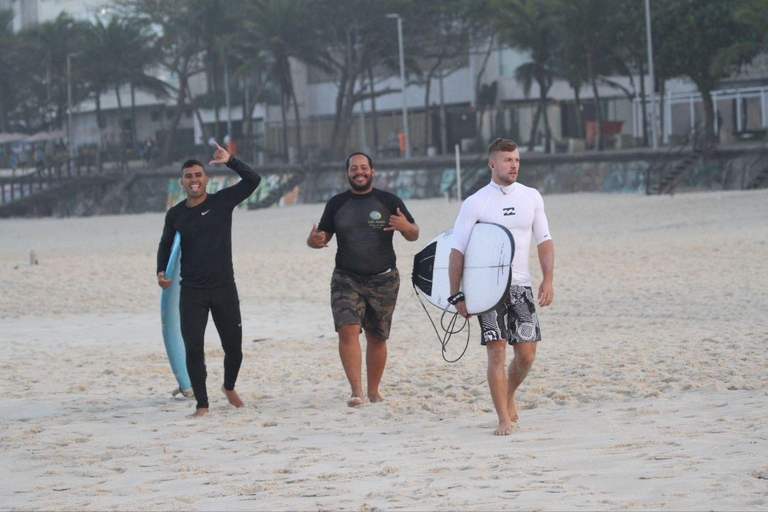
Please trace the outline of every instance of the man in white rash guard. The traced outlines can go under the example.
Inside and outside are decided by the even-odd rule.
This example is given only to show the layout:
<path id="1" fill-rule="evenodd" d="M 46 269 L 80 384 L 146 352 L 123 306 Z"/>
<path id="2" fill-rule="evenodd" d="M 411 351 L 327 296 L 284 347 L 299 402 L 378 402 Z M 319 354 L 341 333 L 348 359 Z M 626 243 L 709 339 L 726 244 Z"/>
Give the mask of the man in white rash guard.
<path id="1" fill-rule="evenodd" d="M 543 278 L 538 291 L 539 307 L 550 305 L 554 297 L 553 284 L 554 249 L 541 195 L 536 189 L 517 183 L 520 160 L 518 146 L 514 141 L 498 138 L 489 145 L 489 165 L 492 177 L 491 182 L 466 199 L 455 222 L 449 268 L 451 295 L 448 299 L 463 317 L 468 316 L 460 286 L 464 263 L 464 254 L 472 229 L 477 222 L 497 223 L 506 227 L 513 235 L 515 247 L 510 288 L 505 300 L 495 309 L 478 316 L 481 329 L 481 343 L 486 346 L 488 357 L 487 377 L 493 402 L 498 416 L 499 424 L 494 435 L 511 435 L 512 425 L 518 418 L 514 397 L 516 391 L 526 377 L 534 361 L 537 342 L 542 339 L 532 291 L 529 269 L 529 256 L 531 233 L 535 236 Z M 505 374 L 506 343 L 513 346 L 514 356 Z"/>

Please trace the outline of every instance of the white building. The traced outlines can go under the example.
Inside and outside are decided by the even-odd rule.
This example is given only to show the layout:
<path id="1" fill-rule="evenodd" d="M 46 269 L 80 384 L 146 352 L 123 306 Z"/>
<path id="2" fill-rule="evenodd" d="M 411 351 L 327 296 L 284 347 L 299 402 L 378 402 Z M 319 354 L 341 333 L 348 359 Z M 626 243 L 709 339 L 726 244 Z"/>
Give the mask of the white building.
<path id="1" fill-rule="evenodd" d="M 480 72 L 482 84 L 496 84 L 495 103 L 483 113 L 482 138 L 486 140 L 495 136 L 511 137 L 524 145 L 528 143 L 538 96 L 535 83 L 528 97 L 513 76 L 515 69 L 526 60 L 524 54 L 508 48 L 493 48 L 485 68 L 481 70 L 486 48 L 480 45 L 470 51 L 464 65 L 443 80 L 442 93 L 448 117 L 446 148 L 462 143 L 467 150 L 476 133 L 477 101 L 474 88 L 475 77 Z M 765 129 L 768 124 L 767 60 L 761 58 L 747 73 L 736 78 L 731 89 L 716 92 L 719 126 L 722 140 Z M 316 157 L 329 147 L 337 87 L 333 81 L 295 59 L 292 64 L 304 149 Z M 663 140 L 669 142 L 686 136 L 704 115 L 695 85 L 685 80 L 670 80 L 665 85 L 663 108 L 659 107 Z M 13 27 L 17 30 L 53 19 L 64 10 L 80 20 L 109 14 L 109 3 L 102 0 L 0 0 L 0 8 L 12 8 L 16 14 Z M 642 141 L 642 108 L 639 100 L 630 98 L 621 88 L 599 85 L 603 120 L 611 122 L 617 133 L 610 138 L 610 146 L 617 147 L 633 146 Z M 411 83 L 407 88 L 411 145 L 414 156 L 441 150 L 438 109 L 442 84 L 436 79 L 432 82 L 430 104 L 434 104 L 433 119 L 427 119 L 424 102 L 425 84 Z M 289 113 L 288 152 L 284 146 L 280 106 L 258 104 L 251 114 L 256 139 L 254 143 L 268 161 L 285 153 L 293 155 L 296 143 L 293 113 Z M 574 93 L 564 81 L 556 81 L 549 92 L 550 102 L 546 112 L 552 132 L 554 149 L 561 150 L 580 148 L 584 144 L 570 140 L 577 137 Z M 136 133 L 138 141 L 150 136 L 160 141 L 174 113 L 175 98 L 162 100 L 136 90 Z M 397 135 L 402 129 L 402 94 L 397 92 L 376 98 L 378 144 L 374 151 L 385 156 L 399 153 Z M 120 126 L 130 128 L 130 88 L 126 86 L 120 90 L 125 119 L 119 120 L 115 93 L 102 94 L 101 103 L 107 129 L 103 136 L 107 143 L 118 143 Z M 349 149 L 375 148 L 371 101 L 356 104 L 356 121 L 347 143 Z M 97 142 L 95 101 L 89 100 L 74 106 L 74 144 L 79 145 Z M 182 117 L 177 140 L 183 148 L 205 144 L 201 123 L 190 111 Z M 242 103 L 219 109 L 220 137 L 224 136 L 229 118 L 235 140 L 242 140 L 244 109 Z M 585 85 L 580 92 L 584 119 L 595 119 L 592 86 Z M 640 76 L 631 81 L 625 77 L 613 77 L 614 81 L 633 93 L 640 94 Z M 376 88 L 400 90 L 399 74 L 380 79 Z M 206 92 L 206 77 L 200 72 L 190 83 L 192 95 Z M 199 111 L 207 134 L 211 135 L 215 116 L 212 108 Z M 545 124 L 541 121 L 534 144 L 541 149 Z M 158 77 L 175 84 L 175 78 L 158 70 Z M 645 77 L 645 89 L 651 91 L 650 81 Z"/>

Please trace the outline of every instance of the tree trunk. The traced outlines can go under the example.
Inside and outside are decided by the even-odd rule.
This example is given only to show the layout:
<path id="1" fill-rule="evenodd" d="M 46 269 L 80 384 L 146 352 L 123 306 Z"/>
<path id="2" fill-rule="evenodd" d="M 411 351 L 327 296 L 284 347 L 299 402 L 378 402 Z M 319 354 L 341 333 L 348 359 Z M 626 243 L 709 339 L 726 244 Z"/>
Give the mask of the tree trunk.
<path id="1" fill-rule="evenodd" d="M 95 101 L 96 105 L 97 127 L 98 131 L 98 151 L 101 152 L 102 148 L 102 131 L 103 127 L 102 122 L 101 106 L 100 95 L 100 91 L 96 91 L 96 97 Z"/>
<path id="2" fill-rule="evenodd" d="M 136 145 L 137 141 L 136 116 L 135 90 L 135 87 L 133 83 L 130 84 L 131 90 L 131 146 Z"/>
<path id="3" fill-rule="evenodd" d="M 259 87 L 259 89 L 253 97 L 249 99 L 246 106 L 247 116 L 247 120 L 245 128 L 246 140 L 249 147 L 251 158 L 254 163 L 256 162 L 256 156 L 255 145 L 253 141 L 253 132 L 252 113 L 256 104 L 261 96 L 267 82 L 262 82 Z"/>
<path id="4" fill-rule="evenodd" d="M 375 100 L 375 85 L 373 71 L 369 66 L 368 70 L 369 78 L 371 89 L 371 105 L 373 137 L 373 152 L 375 157 L 378 157 L 379 139 L 377 120 L 377 114 Z"/>
<path id="5" fill-rule="evenodd" d="M 588 60 L 588 72 L 592 85 L 595 108 L 597 127 L 597 138 L 595 146 L 597 150 L 604 150 L 603 131 L 603 126 L 602 114 L 600 106 L 600 99 L 594 69 L 594 56 L 592 52 L 588 50 L 587 62 Z"/>
<path id="6" fill-rule="evenodd" d="M 296 97 L 295 88 L 291 85 L 291 97 L 293 105 L 294 113 L 294 117 L 296 125 L 296 130 L 297 152 L 300 156 L 302 152 L 301 125 L 300 118 L 297 99 Z"/>
<path id="7" fill-rule="evenodd" d="M 423 147 L 426 155 L 426 148 L 432 145 L 431 142 L 431 108 L 429 102 L 430 95 L 431 89 L 431 80 L 432 76 L 430 72 L 427 77 L 427 81 L 425 89 L 425 121 Z"/>
<path id="8" fill-rule="evenodd" d="M 583 124 L 582 111 L 581 113 L 582 108 L 580 94 L 580 85 L 574 87 L 574 94 L 576 106 L 577 137 L 582 139 L 584 135 L 583 128 L 584 128 Z"/>
<path id="9" fill-rule="evenodd" d="M 543 80 L 539 82 L 540 96 L 540 110 L 543 117 L 545 129 L 545 153 L 550 153 L 551 147 L 551 131 L 549 123 L 547 108 L 548 104 L 547 97 L 549 88 L 546 84 L 546 77 Z"/>
<path id="10" fill-rule="evenodd" d="M 641 79 L 640 78 L 641 98 L 642 122 L 643 142 L 643 146 L 649 146 L 649 136 L 648 131 L 649 131 L 647 111 L 646 91 L 645 84 L 645 77 L 644 68 L 642 62 L 640 62 L 640 67 L 639 72 Z"/>
<path id="11" fill-rule="evenodd" d="M 343 158 L 350 130 L 352 114 L 352 110 L 355 102 L 354 97 L 354 84 L 356 80 L 356 76 L 348 76 L 345 87 L 339 90 L 339 95 L 337 95 L 337 113 L 334 124 L 334 134 L 332 142 L 332 156 L 339 159 Z"/>
<path id="12" fill-rule="evenodd" d="M 432 146 L 432 124 L 430 99 L 431 87 L 431 81 L 441 64 L 444 57 L 441 55 L 429 72 L 426 79 L 425 102 L 425 119 L 424 142 L 423 146 L 426 153 L 426 148 Z"/>
<path id="13" fill-rule="evenodd" d="M 119 85 L 115 85 L 115 91 L 118 108 L 118 125 L 120 145 L 121 151 L 125 146 L 125 142 L 123 132 L 123 111 L 121 97 L 119 91 Z"/>
<path id="14" fill-rule="evenodd" d="M 529 136 L 528 151 L 532 151 L 536 143 L 536 138 L 538 130 L 538 124 L 540 119 L 541 109 L 541 104 L 542 103 L 538 102 L 532 125 L 530 134 Z"/>
<path id="15" fill-rule="evenodd" d="M 207 142 L 209 139 L 199 108 L 193 105 L 192 108 L 200 126 L 201 130 L 201 137 L 203 141 L 203 146 L 207 148 Z M 191 98 L 192 96 L 190 88 L 187 82 L 187 96 Z"/>
<path id="16" fill-rule="evenodd" d="M 5 95 L 0 87 L 0 132 L 8 132 L 7 123 L 7 119 L 6 106 Z"/>
<path id="17" fill-rule="evenodd" d="M 476 76 L 474 77 L 475 81 L 475 90 L 474 94 L 475 98 L 480 98 L 480 90 L 483 74 L 486 67 L 494 46 L 495 35 L 491 35 L 487 50 L 484 56 L 482 64 Z M 482 130 L 483 110 L 477 108 L 476 104 L 476 109 L 480 111 L 480 115 L 478 116 L 476 130 L 476 145 L 478 146 L 477 150 L 481 151 L 483 143 Z"/>
<path id="18" fill-rule="evenodd" d="M 180 82 L 177 101 L 173 119 L 165 139 L 162 152 L 161 161 L 167 163 L 171 163 L 171 150 L 175 137 L 178 126 L 182 116 L 186 100 L 186 94 L 188 86 L 188 80 L 187 71 L 189 63 L 189 57 L 184 57 L 183 63 L 178 74 Z"/>
<path id="19" fill-rule="evenodd" d="M 444 91 L 444 74 L 442 71 L 439 76 L 440 84 L 440 110 L 441 154 L 447 154 L 447 116 L 445 104 Z"/>
<path id="20" fill-rule="evenodd" d="M 289 161 L 288 135 L 287 116 L 287 112 L 286 98 L 285 94 L 281 93 L 281 106 L 282 128 L 283 136 L 284 156 L 284 160 L 287 164 Z"/>
<path id="21" fill-rule="evenodd" d="M 338 157 L 340 153 L 343 153 L 343 148 L 344 143 L 341 144 L 342 148 L 339 150 L 339 142 L 342 120 L 342 111 L 346 94 L 346 89 L 349 78 L 346 73 L 346 68 L 342 73 L 338 90 L 337 92 L 333 126 L 331 138 L 331 153 L 334 158 Z"/>
<path id="22" fill-rule="evenodd" d="M 701 93 L 705 116 L 705 124 L 704 141 L 703 149 L 705 158 L 708 159 L 713 155 L 716 144 L 716 137 L 714 127 L 715 112 L 713 98 L 712 100 L 711 89 L 707 86 L 702 84 L 698 86 Z"/>
<path id="23" fill-rule="evenodd" d="M 216 72 L 216 64 L 215 49 L 211 55 L 211 68 L 213 89 L 214 117 L 214 137 L 217 141 L 221 140 L 220 127 L 220 116 L 218 103 L 219 93 L 218 76 Z"/>

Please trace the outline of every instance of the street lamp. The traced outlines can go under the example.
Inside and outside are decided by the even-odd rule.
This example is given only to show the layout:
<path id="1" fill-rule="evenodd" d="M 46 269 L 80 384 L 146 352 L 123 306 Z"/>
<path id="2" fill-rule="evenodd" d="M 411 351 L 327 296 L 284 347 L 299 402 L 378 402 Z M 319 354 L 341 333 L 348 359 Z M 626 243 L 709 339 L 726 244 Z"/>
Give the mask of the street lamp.
<path id="1" fill-rule="evenodd" d="M 649 73 L 651 84 L 651 125 L 652 145 L 653 149 L 658 149 L 658 134 L 656 120 L 655 95 L 655 84 L 653 59 L 650 12 L 649 0 L 645 0 L 646 31 L 647 37 L 647 49 L 648 57 Z"/>
<path id="2" fill-rule="evenodd" d="M 402 33 L 402 17 L 398 14 L 387 14 L 386 18 L 398 20 L 397 21 L 399 55 L 400 71 L 402 87 L 402 108 L 403 124 L 405 143 L 405 158 L 410 158 L 411 154 L 409 135 L 408 110 L 407 105 L 406 85 L 405 76 L 404 57 Z"/>

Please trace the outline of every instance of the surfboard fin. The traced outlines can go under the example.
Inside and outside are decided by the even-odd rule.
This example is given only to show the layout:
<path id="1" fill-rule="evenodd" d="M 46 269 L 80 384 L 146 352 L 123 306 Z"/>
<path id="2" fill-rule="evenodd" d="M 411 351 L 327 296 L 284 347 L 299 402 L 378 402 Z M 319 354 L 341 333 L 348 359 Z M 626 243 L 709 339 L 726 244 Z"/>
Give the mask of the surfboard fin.
<path id="1" fill-rule="evenodd" d="M 194 393 L 192 389 L 185 389 L 177 388 L 172 391 L 172 396 L 175 397 L 180 394 L 187 398 L 194 398 Z"/>

